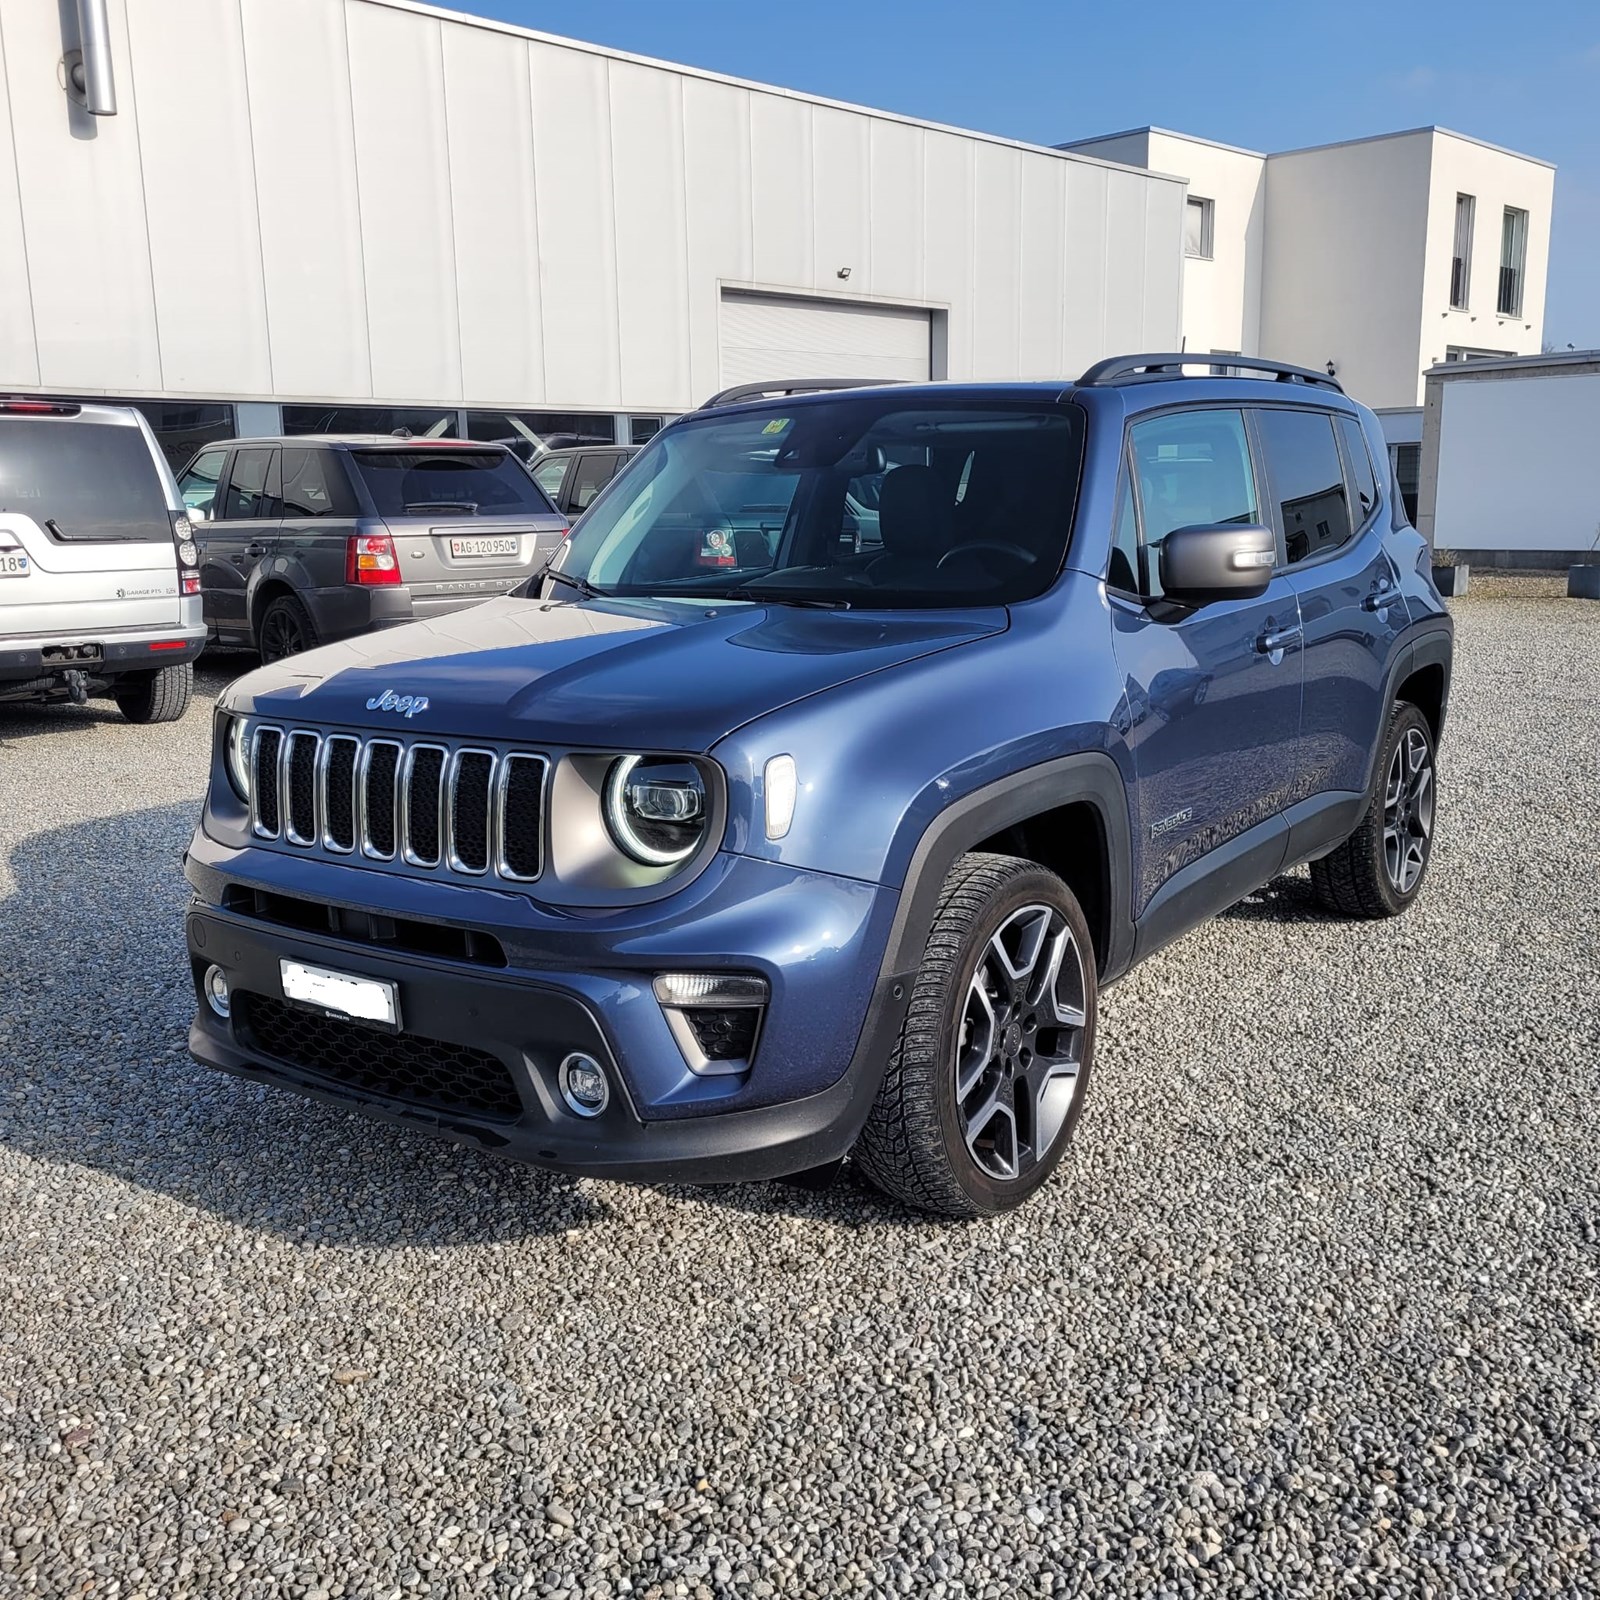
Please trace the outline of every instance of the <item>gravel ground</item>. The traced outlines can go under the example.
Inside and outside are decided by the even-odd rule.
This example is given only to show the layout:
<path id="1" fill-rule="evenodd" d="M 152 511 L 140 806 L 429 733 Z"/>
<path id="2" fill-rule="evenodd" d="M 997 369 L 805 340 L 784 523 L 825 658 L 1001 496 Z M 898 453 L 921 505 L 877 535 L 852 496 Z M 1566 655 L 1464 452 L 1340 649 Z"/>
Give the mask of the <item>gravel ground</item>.
<path id="1" fill-rule="evenodd" d="M 932 1595 L 1591 1595 L 1600 1590 L 1600 1193 L 1600 925 L 1595 818 L 1600 739 L 1600 606 L 1466 599 L 1459 604 L 1458 667 L 1433 880 L 1412 915 L 1382 927 L 1326 921 L 1290 877 L 1143 967 L 1105 999 L 1097 1079 L 1075 1154 L 1040 1201 L 1006 1220 L 945 1228 L 902 1214 L 847 1178 L 831 1190 L 643 1190 L 546 1176 L 201 1071 L 186 1060 L 179 854 L 199 798 L 208 715 L 141 732 L 98 710 L 0 711 L 0 915 L 8 992 L 0 1038 L 0 1593 L 97 1596 Z"/>

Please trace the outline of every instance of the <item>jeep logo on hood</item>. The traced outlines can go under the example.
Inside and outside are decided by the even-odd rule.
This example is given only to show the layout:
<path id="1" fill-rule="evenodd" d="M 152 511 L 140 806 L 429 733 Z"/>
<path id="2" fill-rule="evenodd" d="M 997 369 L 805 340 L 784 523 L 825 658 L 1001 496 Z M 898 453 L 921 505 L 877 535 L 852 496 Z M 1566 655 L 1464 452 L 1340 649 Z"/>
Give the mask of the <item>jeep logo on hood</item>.
<path id="1" fill-rule="evenodd" d="M 427 696 L 398 695 L 391 689 L 366 701 L 366 706 L 369 711 L 393 712 L 404 716 L 408 719 L 428 709 L 430 703 Z"/>

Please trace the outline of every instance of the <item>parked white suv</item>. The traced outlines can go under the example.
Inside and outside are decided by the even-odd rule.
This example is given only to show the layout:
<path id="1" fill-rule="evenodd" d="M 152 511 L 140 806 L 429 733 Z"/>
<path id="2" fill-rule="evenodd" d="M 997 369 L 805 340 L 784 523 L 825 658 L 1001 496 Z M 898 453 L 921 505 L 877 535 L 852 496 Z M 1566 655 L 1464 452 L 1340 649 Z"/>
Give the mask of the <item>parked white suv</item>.
<path id="1" fill-rule="evenodd" d="M 192 662 L 205 645 L 196 545 L 173 475 L 143 417 L 131 407 L 50 400 L 0 398 L 0 702 L 73 700 L 109 695 L 129 720 L 142 723 L 176 720 L 187 707 L 192 689 Z"/>

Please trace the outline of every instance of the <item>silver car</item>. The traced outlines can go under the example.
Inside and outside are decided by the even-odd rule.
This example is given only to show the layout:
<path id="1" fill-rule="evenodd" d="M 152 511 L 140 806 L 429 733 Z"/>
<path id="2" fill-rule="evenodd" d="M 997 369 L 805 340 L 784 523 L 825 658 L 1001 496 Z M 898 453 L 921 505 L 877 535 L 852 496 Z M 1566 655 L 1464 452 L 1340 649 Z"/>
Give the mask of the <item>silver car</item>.
<path id="1" fill-rule="evenodd" d="M 180 493 L 196 528 L 206 624 L 216 642 L 255 648 L 267 662 L 368 631 L 444 615 L 509 591 L 557 551 L 568 527 L 516 456 L 498 444 L 414 437 L 305 435 L 228 441 L 202 448 L 179 477 Z"/>
<path id="2" fill-rule="evenodd" d="M 192 662 L 205 645 L 197 552 L 173 476 L 145 420 L 131 407 L 52 400 L 0 398 L 0 702 L 112 698 L 129 720 L 142 723 L 173 721 L 186 710 L 192 691 Z"/>

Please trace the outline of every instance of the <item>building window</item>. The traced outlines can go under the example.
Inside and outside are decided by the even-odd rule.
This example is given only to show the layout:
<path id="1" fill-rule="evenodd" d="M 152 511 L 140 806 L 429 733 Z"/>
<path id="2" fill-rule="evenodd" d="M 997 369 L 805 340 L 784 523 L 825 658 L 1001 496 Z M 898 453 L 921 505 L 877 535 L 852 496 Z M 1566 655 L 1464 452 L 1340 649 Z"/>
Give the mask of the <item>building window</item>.
<path id="1" fill-rule="evenodd" d="M 1473 347 L 1447 346 L 1445 359 L 1447 363 L 1508 358 L 1514 355 L 1513 351 L 1499 350 Z"/>
<path id="2" fill-rule="evenodd" d="M 616 422 L 613 414 L 556 413 L 541 411 L 474 411 L 467 412 L 468 437 L 478 441 L 499 443 L 508 447 L 525 462 L 547 450 L 593 444 L 612 444 L 616 442 Z"/>
<path id="3" fill-rule="evenodd" d="M 176 473 L 184 467 L 202 445 L 235 437 L 235 412 L 232 404 L 186 401 L 166 401 L 120 398 L 96 395 L 74 396 L 80 403 L 131 406 L 138 410 L 149 424 L 159 447 Z"/>
<path id="4" fill-rule="evenodd" d="M 1203 259 L 1211 259 L 1213 255 L 1213 200 L 1190 196 L 1187 201 L 1185 217 L 1185 256 Z"/>
<path id="5" fill-rule="evenodd" d="M 1473 234 L 1475 199 L 1471 195 L 1457 194 L 1451 274 L 1450 307 L 1461 311 L 1467 309 L 1470 286 L 1470 262 Z"/>
<path id="6" fill-rule="evenodd" d="M 316 434 L 398 434 L 402 430 L 414 437 L 457 437 L 457 415 L 455 409 L 442 407 L 414 408 L 332 405 L 286 405 L 282 407 L 283 431 L 287 435 Z"/>
<path id="7" fill-rule="evenodd" d="M 661 429 L 663 419 L 658 416 L 635 416 L 630 419 L 630 441 L 634 446 L 643 445 Z"/>
<path id="8" fill-rule="evenodd" d="M 1525 210 L 1508 207 L 1504 210 L 1497 310 L 1501 316 L 1522 317 L 1523 289 L 1528 214 Z"/>
<path id="9" fill-rule="evenodd" d="M 1421 447 L 1419 443 L 1409 442 L 1390 445 L 1390 456 L 1394 479 L 1408 520 L 1414 527 L 1417 517 Z"/>

